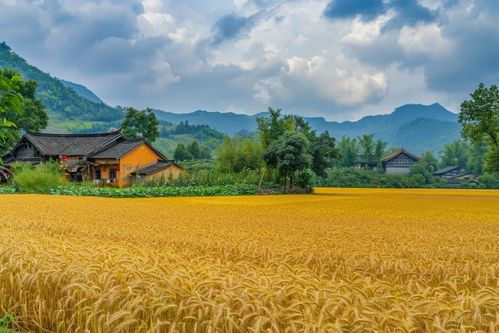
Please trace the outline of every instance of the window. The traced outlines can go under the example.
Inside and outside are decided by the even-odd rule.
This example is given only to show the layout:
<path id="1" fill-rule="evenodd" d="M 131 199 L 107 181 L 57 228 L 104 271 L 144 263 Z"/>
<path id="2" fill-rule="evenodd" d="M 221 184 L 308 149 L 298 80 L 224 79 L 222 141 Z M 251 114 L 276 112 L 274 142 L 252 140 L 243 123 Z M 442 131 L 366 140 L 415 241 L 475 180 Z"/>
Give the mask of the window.
<path id="1" fill-rule="evenodd" d="M 115 179 L 117 178 L 116 173 L 116 169 L 110 169 L 109 178 L 111 179 Z"/>
<path id="2" fill-rule="evenodd" d="M 96 170 L 96 179 L 101 179 L 101 171 L 100 170 Z"/>

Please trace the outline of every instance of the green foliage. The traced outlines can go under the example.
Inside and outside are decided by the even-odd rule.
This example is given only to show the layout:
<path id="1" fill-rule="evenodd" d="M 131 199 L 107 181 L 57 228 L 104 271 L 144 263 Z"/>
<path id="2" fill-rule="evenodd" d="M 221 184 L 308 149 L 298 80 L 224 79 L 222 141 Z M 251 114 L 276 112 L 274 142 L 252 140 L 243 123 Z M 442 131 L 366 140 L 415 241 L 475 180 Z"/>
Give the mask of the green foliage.
<path id="1" fill-rule="evenodd" d="M 0 194 L 11 194 L 16 193 L 16 191 L 15 187 L 8 185 L 0 185 Z"/>
<path id="2" fill-rule="evenodd" d="M 317 186 L 344 187 L 373 188 L 425 188 L 442 186 L 446 183 L 437 178 L 425 176 L 426 172 L 415 169 L 414 172 L 409 175 L 386 175 L 383 171 L 374 169 L 372 170 L 344 168 L 327 169 L 327 176 L 318 178 L 317 182 Z"/>
<path id="3" fill-rule="evenodd" d="M 264 160 L 268 166 L 276 168 L 279 174 L 284 180 L 284 189 L 286 189 L 286 184 L 288 177 L 290 180 L 289 188 L 291 189 L 293 185 L 292 181 L 294 173 L 311 167 L 312 163 L 312 156 L 308 153 L 309 146 L 309 142 L 303 133 L 292 131 L 286 131 L 269 145 L 263 156 Z"/>
<path id="4" fill-rule="evenodd" d="M 497 174 L 487 174 L 487 173 L 479 177 L 479 181 L 480 185 L 481 188 L 494 189 L 499 189 L 499 175 Z"/>
<path id="5" fill-rule="evenodd" d="M 421 159 L 418 163 L 420 163 L 428 172 L 432 173 L 438 170 L 438 160 L 431 151 L 427 151 L 422 154 Z"/>
<path id="6" fill-rule="evenodd" d="M 65 120 L 72 119 L 102 121 L 115 121 L 121 119 L 123 116 L 122 110 L 105 105 L 101 103 L 95 103 L 80 96 L 72 89 L 67 87 L 57 79 L 41 71 L 37 68 L 28 64 L 25 60 L 16 54 L 4 43 L 0 43 L 0 68 L 5 68 L 13 70 L 21 74 L 23 78 L 37 82 L 38 86 L 37 95 L 47 110 L 53 120 Z"/>
<path id="7" fill-rule="evenodd" d="M 175 150 L 174 155 L 174 160 L 179 161 L 186 161 L 194 159 L 192 157 L 192 156 L 183 144 L 178 144 Z"/>
<path id="8" fill-rule="evenodd" d="M 302 117 L 296 116 L 287 116 L 281 117 L 281 110 L 269 108 L 269 115 L 266 117 L 261 117 L 257 118 L 259 135 L 261 144 L 264 151 L 263 158 L 269 171 L 269 176 L 277 174 L 284 184 L 284 189 L 286 189 L 288 180 L 290 190 L 293 185 L 293 180 L 297 174 L 306 175 L 305 171 L 310 168 L 315 174 L 324 175 L 326 168 L 332 166 L 334 159 L 338 158 L 338 150 L 336 149 L 335 140 L 327 131 L 318 136 L 315 131 L 311 129 L 310 125 Z M 300 180 L 308 179 L 304 175 Z"/>
<path id="9" fill-rule="evenodd" d="M 455 165 L 479 175 L 483 173 L 487 154 L 489 150 L 484 144 L 480 145 L 473 143 L 469 143 L 465 141 L 459 140 L 444 146 L 444 148 L 440 154 L 440 167 L 452 166 Z"/>
<path id="10" fill-rule="evenodd" d="M 229 137 L 225 137 L 222 145 L 219 146 L 216 151 L 217 168 L 225 172 L 241 172 L 245 170 L 259 170 L 262 165 L 262 157 L 263 149 L 259 142 L 244 138 L 239 137 L 233 140 Z"/>
<path id="11" fill-rule="evenodd" d="M 15 331 L 11 329 L 15 321 L 15 317 L 13 313 L 9 312 L 8 312 L 1 316 L 0 319 L 0 333 L 15 333 Z"/>
<path id="12" fill-rule="evenodd" d="M 4 76 L 0 71 L 0 165 L 2 162 L 1 157 L 5 152 L 10 143 L 16 139 L 16 132 L 18 128 L 15 122 L 23 112 L 23 106 L 24 100 L 22 96 L 19 92 L 22 82 L 20 76 L 16 74 L 10 77 Z"/>
<path id="13" fill-rule="evenodd" d="M 0 69 L 0 81 L 5 82 L 11 82 L 10 86 L 11 94 L 17 94 L 22 97 L 18 105 L 9 105 L 5 106 L 4 111 L 0 111 L 0 119 L 2 118 L 16 125 L 10 127 L 11 131 L 9 136 L 5 137 L 0 147 L 0 156 L 6 154 L 19 138 L 21 129 L 33 131 L 39 131 L 45 128 L 48 123 L 48 116 L 41 101 L 37 99 L 35 94 L 38 84 L 34 81 L 24 81 L 20 78 L 19 74 L 11 70 Z M 9 94 L 0 93 L 0 98 L 8 98 Z M 4 90 L 6 85 L 0 83 Z"/>
<path id="14" fill-rule="evenodd" d="M 122 189 L 118 189 L 110 187 L 99 188 L 74 185 L 65 186 L 61 186 L 54 189 L 50 190 L 50 194 L 57 195 L 90 196 L 113 197 L 119 198 L 142 197 L 167 197 L 190 196 L 221 196 L 244 195 L 252 195 L 256 194 L 260 191 L 256 185 L 242 184 L 233 184 L 235 185 L 200 186 L 187 186 L 183 187 L 173 186 L 144 186 L 138 185 Z"/>
<path id="15" fill-rule="evenodd" d="M 152 109 L 148 108 L 145 110 L 140 111 L 131 107 L 126 109 L 126 114 L 121 126 L 123 136 L 127 139 L 144 139 L 151 143 L 154 142 L 159 135 L 159 123 Z"/>
<path id="16" fill-rule="evenodd" d="M 341 167 L 354 167 L 357 161 L 359 150 L 357 140 L 345 136 L 338 142 L 338 148 L 340 157 L 337 163 Z"/>
<path id="17" fill-rule="evenodd" d="M 471 100 L 467 100 L 462 103 L 459 118 L 459 122 L 462 126 L 462 136 L 479 145 L 486 143 L 489 149 L 486 158 L 486 169 L 491 172 L 499 173 L 499 90 L 497 86 L 493 85 L 488 88 L 481 82 L 479 86 L 471 95 Z"/>
<path id="18" fill-rule="evenodd" d="M 465 169 L 467 165 L 467 161 L 469 154 L 469 144 L 461 140 L 454 141 L 456 142 L 445 145 L 443 150 L 440 155 L 441 167 L 451 166 L 455 165 Z"/>
<path id="19" fill-rule="evenodd" d="M 60 166 L 57 162 L 47 162 L 34 166 L 24 163 L 18 163 L 13 165 L 12 168 L 13 173 L 12 182 L 18 192 L 29 193 L 48 193 L 53 189 L 59 186 L 65 185 L 67 181 Z"/>

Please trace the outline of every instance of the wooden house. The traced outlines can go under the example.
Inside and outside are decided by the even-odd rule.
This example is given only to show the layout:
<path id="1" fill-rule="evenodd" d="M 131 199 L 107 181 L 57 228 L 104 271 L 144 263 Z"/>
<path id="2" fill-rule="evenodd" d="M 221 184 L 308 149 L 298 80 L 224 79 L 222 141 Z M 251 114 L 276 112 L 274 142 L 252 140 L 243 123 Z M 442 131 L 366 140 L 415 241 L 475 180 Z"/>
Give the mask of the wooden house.
<path id="1" fill-rule="evenodd" d="M 455 177 L 462 172 L 461 168 L 458 166 L 450 166 L 443 168 L 434 172 L 433 175 L 446 179 L 450 179 Z"/>
<path id="2" fill-rule="evenodd" d="M 95 134 L 52 134 L 27 132 L 8 154 L 3 158 L 6 166 L 16 162 L 24 162 L 34 164 L 50 160 L 57 160 L 64 169 L 68 178 L 79 181 L 91 181 L 97 184 L 114 184 L 119 187 L 130 185 L 135 181 L 145 181 L 160 178 L 176 177 L 181 173 L 182 169 L 147 142 L 143 140 L 127 140 L 123 138 L 120 131 Z M 139 178 L 135 177 L 136 173 L 147 168 L 148 172 Z"/>
<path id="3" fill-rule="evenodd" d="M 417 156 L 409 152 L 402 148 L 390 154 L 381 160 L 382 166 L 385 173 L 390 174 L 405 174 L 409 173 L 411 168 L 421 159 Z"/>

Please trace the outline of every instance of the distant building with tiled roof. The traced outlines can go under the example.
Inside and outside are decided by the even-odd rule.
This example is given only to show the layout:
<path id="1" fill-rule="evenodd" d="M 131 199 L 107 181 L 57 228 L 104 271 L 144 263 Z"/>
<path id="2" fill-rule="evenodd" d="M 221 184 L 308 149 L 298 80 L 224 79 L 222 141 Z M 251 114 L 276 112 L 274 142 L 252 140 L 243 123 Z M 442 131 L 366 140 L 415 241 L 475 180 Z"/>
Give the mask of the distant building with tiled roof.
<path id="1" fill-rule="evenodd" d="M 115 184 L 120 187 L 132 184 L 135 181 L 141 181 L 162 178 L 167 179 L 171 176 L 175 177 L 181 172 L 181 168 L 144 140 L 125 140 L 119 130 L 107 133 L 87 134 L 56 134 L 27 132 L 7 155 L 3 157 L 5 164 L 9 165 L 16 162 L 23 162 L 35 164 L 52 159 L 58 161 L 64 168 L 68 177 L 74 180 L 88 180 L 100 184 Z M 135 173 L 143 169 L 151 170 L 146 175 Z"/>
<path id="2" fill-rule="evenodd" d="M 387 174 L 405 174 L 409 173 L 411 168 L 421 159 L 417 156 L 401 148 L 383 158 L 381 162 L 383 169 Z"/>

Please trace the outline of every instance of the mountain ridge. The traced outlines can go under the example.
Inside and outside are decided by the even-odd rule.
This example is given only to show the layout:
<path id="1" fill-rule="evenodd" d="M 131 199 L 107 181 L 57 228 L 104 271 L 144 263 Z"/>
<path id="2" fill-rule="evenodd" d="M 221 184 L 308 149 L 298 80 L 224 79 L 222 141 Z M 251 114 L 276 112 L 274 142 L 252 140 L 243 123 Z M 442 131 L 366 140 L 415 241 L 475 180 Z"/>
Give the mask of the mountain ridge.
<path id="1" fill-rule="evenodd" d="M 459 139 L 460 128 L 457 122 L 458 115 L 451 112 L 438 103 L 428 105 L 420 104 L 407 104 L 396 108 L 391 113 L 366 116 L 356 121 L 348 121 L 340 122 L 327 120 L 323 117 L 303 117 L 313 128 L 319 132 L 327 131 L 337 139 L 347 136 L 354 138 L 366 134 L 373 134 L 375 138 L 387 141 L 391 146 L 398 147 L 402 146 L 417 153 L 421 153 L 426 150 L 440 151 L 444 145 L 453 141 Z M 257 127 L 256 118 L 266 113 L 251 115 L 238 114 L 231 112 L 226 112 L 199 110 L 184 114 L 155 110 L 158 119 L 173 123 L 188 122 L 192 125 L 199 125 L 204 124 L 229 135 L 235 135 L 240 132 L 254 131 Z M 410 129 L 413 136 L 407 139 L 397 139 L 401 135 L 405 138 L 405 132 L 401 132 L 400 128 Z M 433 132 L 426 131 L 425 127 L 431 127 Z M 424 121 L 414 122 L 419 119 L 425 119 Z M 425 135 L 418 135 L 418 133 L 425 133 Z"/>
<path id="2" fill-rule="evenodd" d="M 451 112 L 439 104 L 435 103 L 430 105 L 416 104 L 408 104 L 397 107 L 390 113 L 366 116 L 358 120 L 340 122 L 327 120 L 323 117 L 304 117 L 310 124 L 312 128 L 320 132 L 329 131 L 331 135 L 339 139 L 345 135 L 353 138 L 366 134 L 373 134 L 375 138 L 383 140 L 393 147 L 403 147 L 416 153 L 421 153 L 426 150 L 440 151 L 444 145 L 460 138 L 460 128 L 457 122 L 457 114 Z M 101 129 L 113 127 L 124 117 L 121 110 L 106 105 L 98 96 L 85 86 L 53 77 L 28 63 L 25 59 L 15 53 L 3 41 L 0 45 L 0 67 L 8 68 L 20 72 L 25 79 L 31 79 L 38 82 L 39 88 L 37 93 L 44 103 L 49 113 L 49 128 L 71 132 L 83 128 L 97 128 Z M 198 110 L 188 113 L 176 113 L 159 110 L 155 110 L 158 119 L 175 124 L 186 121 L 193 125 L 207 125 L 213 129 L 229 135 L 234 135 L 241 132 L 251 132 L 256 130 L 257 126 L 256 118 L 265 114 L 264 112 L 251 115 L 240 114 L 229 112 Z"/>

